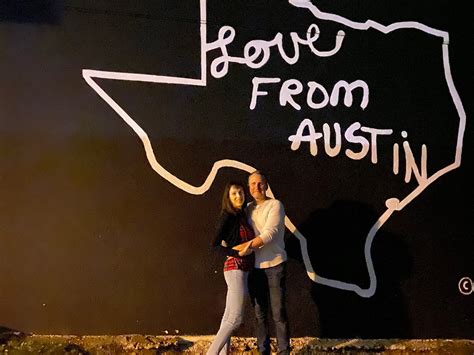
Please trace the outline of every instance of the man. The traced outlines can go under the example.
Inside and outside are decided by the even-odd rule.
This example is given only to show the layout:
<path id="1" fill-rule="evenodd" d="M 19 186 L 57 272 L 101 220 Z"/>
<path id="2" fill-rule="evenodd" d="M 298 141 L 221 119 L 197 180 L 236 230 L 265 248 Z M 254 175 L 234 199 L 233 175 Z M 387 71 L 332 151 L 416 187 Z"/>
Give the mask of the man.
<path id="1" fill-rule="evenodd" d="M 249 274 L 249 291 L 256 315 L 257 323 L 257 339 L 259 354 L 270 354 L 270 342 L 267 318 L 270 304 L 276 332 L 278 352 L 285 355 L 290 353 L 287 317 L 285 299 L 286 275 L 285 277 L 287 255 L 285 250 L 284 237 L 285 227 L 284 223 L 285 211 L 281 202 L 266 195 L 268 185 L 266 176 L 261 171 L 256 171 L 249 175 L 248 181 L 250 193 L 254 200 L 247 207 L 247 214 L 249 221 L 255 232 L 256 237 L 251 242 L 249 248 L 255 252 L 255 269 Z"/>

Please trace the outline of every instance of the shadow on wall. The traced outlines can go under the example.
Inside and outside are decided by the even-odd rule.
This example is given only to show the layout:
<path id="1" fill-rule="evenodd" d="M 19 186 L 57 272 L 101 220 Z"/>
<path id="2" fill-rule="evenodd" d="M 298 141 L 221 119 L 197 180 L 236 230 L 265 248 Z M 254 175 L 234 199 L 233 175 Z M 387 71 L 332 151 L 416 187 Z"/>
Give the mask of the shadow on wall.
<path id="1" fill-rule="evenodd" d="M 403 281 L 407 279 L 411 271 L 411 257 L 402 238 L 387 232 L 382 228 L 377 233 L 372 244 L 371 252 L 377 280 L 377 290 L 371 298 L 364 298 L 351 291 L 345 291 L 315 283 L 311 284 L 311 297 L 316 306 L 320 329 L 318 329 L 319 336 L 323 338 L 410 338 L 412 332 L 404 298 Z M 364 254 L 364 246 L 368 232 L 379 216 L 370 206 L 358 202 L 348 201 L 337 201 L 329 208 L 314 211 L 298 228 L 305 235 L 314 235 L 314 238 L 308 238 L 308 251 L 313 267 L 317 274 L 328 278 L 355 284 L 366 289 L 370 284 Z M 287 249 L 290 257 L 302 262 L 298 241 L 294 237 L 287 240 Z"/>

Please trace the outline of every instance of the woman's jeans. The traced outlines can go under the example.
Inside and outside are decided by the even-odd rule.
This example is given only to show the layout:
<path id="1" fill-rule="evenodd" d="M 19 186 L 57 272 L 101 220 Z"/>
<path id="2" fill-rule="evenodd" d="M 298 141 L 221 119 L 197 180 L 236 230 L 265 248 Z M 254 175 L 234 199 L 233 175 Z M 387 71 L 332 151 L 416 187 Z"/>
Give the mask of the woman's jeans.
<path id="1" fill-rule="evenodd" d="M 268 320 L 269 306 L 271 307 L 271 311 L 275 325 L 276 334 L 278 349 L 278 353 L 285 354 L 290 354 L 288 324 L 287 319 L 285 294 L 286 292 L 286 261 L 276 266 L 263 269 L 255 269 L 251 272 L 249 280 L 249 288 L 251 300 L 255 310 L 257 323 L 257 341 L 258 349 L 260 354 L 270 354 L 270 341 L 268 329 Z"/>
<path id="2" fill-rule="evenodd" d="M 230 345 L 231 333 L 243 323 L 244 301 L 247 294 L 247 285 L 248 273 L 241 270 L 231 270 L 224 272 L 224 277 L 228 287 L 227 294 L 225 311 L 221 323 L 220 328 L 216 336 L 207 353 L 208 355 L 221 354 L 226 354 Z"/>

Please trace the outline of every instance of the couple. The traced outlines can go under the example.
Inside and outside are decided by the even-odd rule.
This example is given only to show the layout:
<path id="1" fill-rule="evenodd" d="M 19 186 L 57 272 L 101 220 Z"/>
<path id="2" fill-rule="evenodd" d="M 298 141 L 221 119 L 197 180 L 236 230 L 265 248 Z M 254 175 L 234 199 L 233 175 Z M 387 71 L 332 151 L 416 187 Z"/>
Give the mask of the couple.
<path id="1" fill-rule="evenodd" d="M 285 301 L 285 268 L 287 257 L 284 242 L 284 220 L 285 214 L 283 205 L 280 201 L 267 197 L 266 192 L 268 188 L 267 178 L 261 171 L 255 171 L 249 175 L 248 182 L 250 193 L 254 200 L 246 206 L 244 187 L 241 183 L 231 182 L 227 184 L 223 194 L 221 216 L 217 233 L 212 244 L 213 248 L 224 254 L 227 258 L 224 264 L 224 277 L 228 287 L 225 310 L 218 333 L 209 349 L 207 354 L 226 354 L 229 349 L 231 334 L 243 322 L 244 303 L 248 289 L 255 312 L 257 323 L 257 341 L 259 353 L 264 354 L 270 354 L 270 340 L 268 331 L 267 316 L 271 308 L 276 330 L 277 341 L 279 353 L 289 354 L 289 340 Z"/>

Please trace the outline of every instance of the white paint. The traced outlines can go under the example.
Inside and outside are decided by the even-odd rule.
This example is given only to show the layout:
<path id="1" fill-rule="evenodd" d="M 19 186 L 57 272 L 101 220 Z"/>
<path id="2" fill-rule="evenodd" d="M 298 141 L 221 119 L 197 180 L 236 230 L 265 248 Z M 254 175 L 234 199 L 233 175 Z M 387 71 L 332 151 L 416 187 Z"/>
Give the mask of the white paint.
<path id="1" fill-rule="evenodd" d="M 317 82 L 311 81 L 307 83 L 308 88 L 306 96 L 306 102 L 307 106 L 313 109 L 320 109 L 325 107 L 329 104 L 334 107 L 339 104 L 339 96 L 342 89 L 344 89 L 344 106 L 351 107 L 353 103 L 353 98 L 352 91 L 361 87 L 363 96 L 359 106 L 364 110 L 369 102 L 369 89 L 367 84 L 362 80 L 357 80 L 349 84 L 349 83 L 343 80 L 339 80 L 334 86 L 330 96 L 326 88 Z M 288 79 L 281 84 L 279 96 L 279 103 L 282 107 L 288 104 L 297 110 L 301 110 L 301 105 L 296 102 L 294 98 L 303 92 L 304 88 L 302 83 L 296 79 Z M 255 77 L 252 81 L 253 86 L 250 107 L 251 110 L 255 109 L 258 96 L 268 96 L 268 91 L 259 90 L 261 84 L 276 84 L 281 82 L 281 78 L 267 78 Z M 324 96 L 321 102 L 317 103 L 313 101 L 313 97 L 317 89 Z"/>
<path id="2" fill-rule="evenodd" d="M 332 106 L 337 106 L 339 102 L 339 93 L 342 88 L 345 88 L 344 105 L 351 108 L 353 100 L 352 91 L 357 88 L 362 88 L 363 92 L 363 98 L 360 106 L 363 110 L 367 107 L 369 100 L 369 89 L 367 83 L 362 80 L 357 80 L 350 84 L 344 80 L 340 80 L 335 85 L 331 94 L 330 102 Z"/>
<path id="3" fill-rule="evenodd" d="M 331 136 L 329 125 L 326 122 L 323 126 L 324 145 L 326 154 L 331 157 L 334 157 L 338 155 L 341 149 L 341 131 L 339 123 L 335 122 L 333 126 L 334 127 L 335 135 L 335 146 L 333 147 L 330 146 Z"/>
<path id="4" fill-rule="evenodd" d="M 362 128 L 360 122 L 354 122 L 346 131 L 344 135 L 347 141 L 352 143 L 356 143 L 361 145 L 361 150 L 357 153 L 350 149 L 346 149 L 346 155 L 350 158 L 354 160 L 360 160 L 364 158 L 367 154 L 369 150 L 370 145 L 368 140 L 362 136 L 354 135 L 355 132 Z"/>
<path id="5" fill-rule="evenodd" d="M 257 101 L 257 96 L 264 96 L 268 95 L 268 91 L 260 91 L 259 88 L 260 84 L 265 83 L 278 83 L 282 80 L 279 78 L 264 78 L 254 77 L 252 80 L 252 86 L 253 84 L 252 93 L 250 108 L 251 110 L 255 109 Z"/>
<path id="6" fill-rule="evenodd" d="M 295 79 L 291 79 L 284 82 L 280 91 L 280 96 L 279 101 L 281 106 L 286 106 L 287 102 L 296 109 L 299 110 L 301 109 L 301 106 L 294 101 L 293 96 L 300 94 L 303 90 L 303 86 L 301 82 Z"/>
<path id="7" fill-rule="evenodd" d="M 406 164 L 405 171 L 405 181 L 406 183 L 410 182 L 411 178 L 411 174 L 413 173 L 419 185 L 421 186 L 426 183 L 428 179 L 427 176 L 427 167 L 426 169 L 427 161 L 427 150 L 426 145 L 422 144 L 421 165 L 421 173 L 419 170 L 417 165 L 413 154 L 408 141 L 404 141 L 403 146 L 405 154 L 405 160 Z"/>
<path id="8" fill-rule="evenodd" d="M 292 142 L 290 148 L 293 150 L 298 150 L 302 142 L 310 142 L 310 151 L 311 155 L 316 156 L 318 151 L 316 140 L 322 137 L 321 133 L 315 131 L 314 125 L 310 119 L 304 119 L 300 124 L 295 135 L 289 136 L 288 140 Z M 304 134 L 306 128 L 308 130 L 308 134 Z"/>
<path id="9" fill-rule="evenodd" d="M 227 74 L 230 63 L 244 64 L 253 69 L 261 67 L 269 60 L 271 47 L 277 47 L 281 57 L 290 65 L 298 62 L 300 45 L 308 47 L 314 55 L 322 57 L 336 54 L 342 46 L 345 32 L 339 31 L 334 48 L 329 51 L 318 51 L 314 45 L 319 35 L 319 30 L 316 24 L 309 26 L 306 39 L 302 39 L 295 32 L 290 34 L 294 48 L 294 55 L 290 56 L 284 52 L 282 44 L 282 35 L 277 34 L 272 41 L 256 40 L 248 42 L 244 49 L 244 57 L 232 57 L 228 55 L 227 46 L 235 38 L 235 30 L 229 26 L 222 27 L 215 42 L 206 43 L 206 0 L 200 0 L 201 77 L 197 79 L 134 73 L 102 71 L 83 69 L 83 77 L 91 87 L 125 121 L 140 138 L 144 147 L 146 156 L 152 168 L 162 177 L 177 187 L 191 194 L 204 194 L 210 187 L 219 169 L 229 167 L 250 172 L 255 168 L 240 161 L 226 159 L 215 162 L 209 174 L 201 185 L 194 186 L 178 178 L 164 168 L 158 162 L 147 134 L 94 80 L 96 78 L 148 82 L 153 83 L 201 86 L 205 88 L 207 75 L 207 51 L 219 49 L 222 55 L 213 61 L 210 66 L 211 75 L 215 78 L 221 78 Z M 459 167 L 461 163 L 462 145 L 466 121 L 466 114 L 452 79 L 448 53 L 449 34 L 414 21 L 399 22 L 384 26 L 372 20 L 356 22 L 335 14 L 320 11 L 314 4 L 306 0 L 289 0 L 293 6 L 308 10 L 316 19 L 334 22 L 356 30 L 366 31 L 372 28 L 384 34 L 401 29 L 417 30 L 442 39 L 441 43 L 444 72 L 449 91 L 459 116 L 459 124 L 455 156 L 452 163 L 428 177 L 422 172 L 413 171 L 420 185 L 401 200 L 392 198 L 386 200 L 386 210 L 378 219 L 368 233 L 364 248 L 364 252 L 369 280 L 369 288 L 362 288 L 355 284 L 327 278 L 316 274 L 309 259 L 306 239 L 297 229 L 287 215 L 285 219 L 285 225 L 299 240 L 304 263 L 308 276 L 312 281 L 335 288 L 352 291 L 363 297 L 371 297 L 376 291 L 377 281 L 371 255 L 372 242 L 377 232 L 395 211 L 400 211 L 433 182 L 450 171 Z M 360 159 L 364 149 L 369 146 L 369 142 L 359 141 L 362 147 L 361 153 L 350 152 L 355 159 Z M 344 134 L 347 140 L 357 138 L 352 134 L 361 127 L 356 122 L 351 134 Z M 307 99 L 309 107 L 319 105 Z M 308 85 L 311 91 L 321 87 Z M 264 95 L 262 91 L 259 96 L 257 90 L 255 97 Z M 422 151 L 426 158 L 426 146 Z M 417 164 L 409 166 L 414 168 Z M 274 196 L 270 190 L 269 195 Z"/>
<path id="10" fill-rule="evenodd" d="M 359 122 L 353 122 L 345 131 L 343 136 L 341 133 L 340 123 L 336 122 L 333 125 L 335 145 L 331 147 L 331 137 L 332 135 L 329 123 L 323 123 L 323 133 L 317 131 L 310 119 L 304 119 L 298 127 L 296 134 L 290 136 L 288 140 L 292 142 L 290 148 L 294 151 L 300 149 L 301 143 L 307 141 L 310 145 L 310 153 L 315 157 L 318 153 L 318 139 L 323 138 L 325 151 L 328 156 L 333 157 L 337 156 L 340 152 L 342 147 L 342 135 L 348 143 L 360 145 L 360 151 L 356 152 L 349 148 L 344 151 L 348 158 L 355 160 L 360 160 L 366 157 L 369 151 L 371 152 L 370 159 L 373 164 L 377 164 L 378 160 L 377 145 L 379 136 L 389 136 L 393 134 L 393 129 L 380 129 L 362 126 Z M 403 142 L 406 164 L 405 169 L 405 183 L 410 182 L 413 173 L 419 184 L 426 182 L 427 168 L 427 149 L 426 145 L 422 145 L 421 167 L 421 173 L 419 170 L 408 142 Z M 399 170 L 399 154 L 398 145 L 396 142 L 393 147 L 393 171 L 396 176 Z M 370 141 L 364 136 L 357 134 L 358 130 L 370 134 Z"/>
<path id="11" fill-rule="evenodd" d="M 250 68 L 255 69 L 260 68 L 266 64 L 270 58 L 271 52 L 271 48 L 276 46 L 280 55 L 285 62 L 292 65 L 298 62 L 299 58 L 299 49 L 300 45 L 307 46 L 313 54 L 319 57 L 328 57 L 337 53 L 341 47 L 344 37 L 344 31 L 339 31 L 335 41 L 335 46 L 332 50 L 326 51 L 320 51 L 313 46 L 319 37 L 320 30 L 316 24 L 311 24 L 306 32 L 306 39 L 302 39 L 296 32 L 291 32 L 290 37 L 293 43 L 294 53 L 293 57 L 288 56 L 284 50 L 282 42 L 284 37 L 281 33 L 277 33 L 273 39 L 269 41 L 263 40 L 251 40 L 245 45 L 243 57 L 231 56 L 228 53 L 227 46 L 233 42 L 236 33 L 234 28 L 230 26 L 225 26 L 221 27 L 218 33 L 218 37 L 214 42 L 206 43 L 205 50 L 208 51 L 219 49 L 222 54 L 211 62 L 210 69 L 211 75 L 215 78 L 222 78 L 228 73 L 229 67 L 229 63 L 243 64 Z"/>
<path id="12" fill-rule="evenodd" d="M 394 143 L 393 148 L 393 173 L 396 175 L 400 174 L 399 173 L 399 147 L 398 143 Z"/>
<path id="13" fill-rule="evenodd" d="M 315 109 L 319 109 L 324 107 L 328 105 L 329 100 L 329 96 L 325 88 L 320 84 L 316 82 L 312 81 L 311 80 L 308 84 L 309 89 L 307 95 L 307 104 L 310 108 Z M 318 90 L 323 96 L 323 98 L 321 102 L 317 103 L 313 101 L 314 93 L 315 95 L 316 90 Z"/>
<path id="14" fill-rule="evenodd" d="M 380 135 L 390 135 L 394 132 L 393 131 L 392 129 L 378 129 L 367 127 L 361 127 L 361 131 L 370 133 L 371 135 L 371 163 L 376 164 L 378 160 L 377 153 L 377 136 Z"/>
<path id="15" fill-rule="evenodd" d="M 458 285 L 459 291 L 464 295 L 470 295 L 474 290 L 474 285 L 472 280 L 468 277 L 462 277 L 458 283 Z"/>

